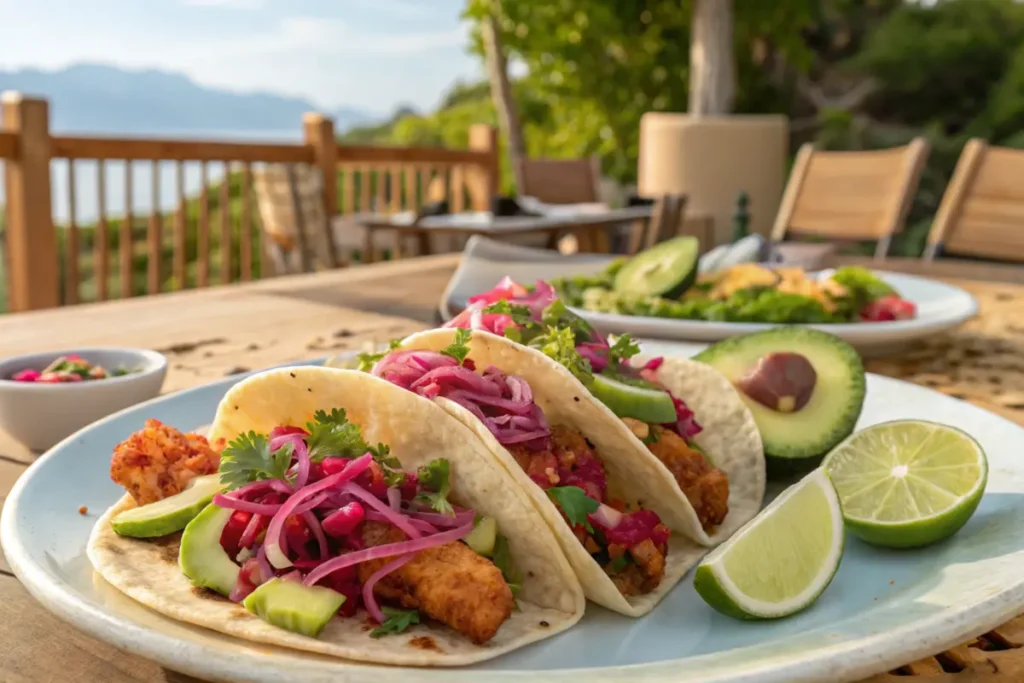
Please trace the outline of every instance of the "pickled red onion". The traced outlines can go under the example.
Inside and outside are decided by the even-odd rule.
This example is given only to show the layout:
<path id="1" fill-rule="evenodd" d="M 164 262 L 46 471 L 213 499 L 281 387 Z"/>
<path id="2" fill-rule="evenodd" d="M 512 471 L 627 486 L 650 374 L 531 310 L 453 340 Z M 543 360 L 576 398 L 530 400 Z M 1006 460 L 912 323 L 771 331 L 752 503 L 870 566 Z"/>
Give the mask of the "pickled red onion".
<path id="1" fill-rule="evenodd" d="M 303 582 L 306 586 L 312 586 L 329 574 L 349 566 L 372 560 L 419 552 L 425 549 L 460 540 L 472 531 L 473 525 L 471 521 L 470 523 L 453 529 L 430 536 L 394 543 L 380 545 L 345 554 L 330 560 L 320 565 L 306 576 Z"/>
<path id="2" fill-rule="evenodd" d="M 352 494 L 363 501 L 412 538 L 417 539 L 423 535 L 402 513 L 393 510 L 369 492 L 354 482 L 348 482 L 342 491 Z"/>
<path id="3" fill-rule="evenodd" d="M 374 585 L 387 575 L 403 566 L 409 562 L 415 557 L 415 553 L 409 553 L 409 554 L 399 557 L 384 565 L 370 576 L 363 585 L 362 590 L 362 594 L 364 605 L 371 616 L 378 624 L 383 624 L 386 618 L 378 605 L 373 591 Z"/>

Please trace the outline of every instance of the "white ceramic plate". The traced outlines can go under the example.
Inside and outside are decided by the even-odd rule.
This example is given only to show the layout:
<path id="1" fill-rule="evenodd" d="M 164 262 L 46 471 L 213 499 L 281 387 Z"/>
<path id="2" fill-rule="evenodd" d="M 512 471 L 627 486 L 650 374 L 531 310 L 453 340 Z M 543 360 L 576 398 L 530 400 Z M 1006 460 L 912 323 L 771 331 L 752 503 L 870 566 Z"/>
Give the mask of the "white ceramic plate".
<path id="1" fill-rule="evenodd" d="M 967 291 L 941 282 L 916 276 L 877 271 L 882 278 L 917 305 L 919 315 L 913 320 L 873 323 L 808 325 L 842 337 L 866 356 L 890 352 L 913 342 L 959 326 L 977 314 L 977 302 Z M 598 272 L 614 257 L 590 254 L 565 256 L 552 251 L 519 246 L 481 238 L 473 238 L 466 246 L 461 262 L 445 290 L 439 308 L 445 320 L 464 307 L 470 296 L 491 289 L 506 274 L 519 283 L 532 283 L 538 279 Z M 682 320 L 600 313 L 573 308 L 603 333 L 629 333 L 635 336 L 668 340 L 712 342 L 773 326 L 766 324 Z"/>
<path id="2" fill-rule="evenodd" d="M 882 551 L 849 538 L 841 567 L 831 586 L 811 608 L 789 619 L 763 623 L 739 622 L 714 612 L 700 600 L 687 576 L 649 616 L 631 620 L 590 604 L 582 621 L 570 631 L 474 668 L 414 670 L 357 664 L 248 643 L 170 620 L 136 604 L 94 576 L 84 548 L 97 516 L 123 492 L 107 478 L 111 448 L 151 416 L 186 429 L 208 424 L 222 395 L 243 375 L 152 401 L 103 420 L 67 439 L 33 465 L 17 483 L 4 508 L 0 532 L 10 565 L 32 594 L 50 610 L 91 635 L 185 673 L 211 680 L 406 683 L 411 679 L 436 683 L 553 681 L 578 683 L 688 681 L 712 683 L 781 683 L 854 681 L 936 653 L 999 625 L 1024 610 L 1024 535 L 1018 533 L 1024 522 L 1024 430 L 1006 420 L 921 387 L 872 375 L 868 382 L 868 399 L 858 427 L 897 418 L 923 418 L 964 428 L 981 442 L 991 462 L 988 489 L 973 519 L 955 537 L 929 549 L 910 552 Z M 649 351 L 674 352 L 678 347 L 652 343 Z M 80 505 L 88 506 L 88 516 L 77 513 Z"/>

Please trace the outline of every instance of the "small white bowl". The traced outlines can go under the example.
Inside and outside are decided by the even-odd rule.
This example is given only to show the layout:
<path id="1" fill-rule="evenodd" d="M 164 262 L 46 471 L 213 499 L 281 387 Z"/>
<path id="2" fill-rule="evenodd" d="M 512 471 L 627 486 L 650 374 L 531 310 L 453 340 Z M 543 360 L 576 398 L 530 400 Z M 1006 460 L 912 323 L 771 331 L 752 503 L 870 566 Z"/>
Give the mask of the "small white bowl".
<path id="1" fill-rule="evenodd" d="M 35 353 L 12 357 L 0 361 L 0 428 L 32 450 L 44 451 L 85 426 L 122 409 L 157 396 L 160 392 L 167 370 L 167 360 L 162 354 L 149 350 L 114 347 L 95 347 Z M 68 383 L 41 383 L 12 381 L 13 375 L 25 369 L 43 370 L 56 358 L 76 353 L 89 363 L 113 371 L 121 367 L 133 370 L 131 374 L 103 379 Z"/>

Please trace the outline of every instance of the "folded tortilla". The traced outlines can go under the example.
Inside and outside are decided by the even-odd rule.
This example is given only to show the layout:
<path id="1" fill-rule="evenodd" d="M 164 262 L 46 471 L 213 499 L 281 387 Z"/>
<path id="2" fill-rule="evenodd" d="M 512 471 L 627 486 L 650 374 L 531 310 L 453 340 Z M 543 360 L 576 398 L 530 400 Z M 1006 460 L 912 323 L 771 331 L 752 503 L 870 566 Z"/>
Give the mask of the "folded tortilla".
<path id="1" fill-rule="evenodd" d="M 320 367 L 302 366 L 272 370 L 244 379 L 222 398 L 210 434 L 211 440 L 230 439 L 250 430 L 265 434 L 278 425 L 305 425 L 317 410 L 345 409 L 350 420 L 361 427 L 366 442 L 388 444 L 408 472 L 440 456 L 451 462 L 452 501 L 495 518 L 500 532 L 507 538 L 515 567 L 525 576 L 517 598 L 518 608 L 486 645 L 476 645 L 454 631 L 432 622 L 414 626 L 400 634 L 371 639 L 369 632 L 373 627 L 362 612 L 351 618 L 334 618 L 316 639 L 275 627 L 226 599 L 194 587 L 178 567 L 178 536 L 143 541 L 119 536 L 111 529 L 110 518 L 134 504 L 128 495 L 98 520 L 88 546 L 89 559 L 105 580 L 135 600 L 167 616 L 247 640 L 353 660 L 411 666 L 458 666 L 484 661 L 567 630 L 584 615 L 584 592 L 559 544 L 522 489 L 514 485 L 508 473 L 471 431 L 434 403 L 365 373 Z"/>

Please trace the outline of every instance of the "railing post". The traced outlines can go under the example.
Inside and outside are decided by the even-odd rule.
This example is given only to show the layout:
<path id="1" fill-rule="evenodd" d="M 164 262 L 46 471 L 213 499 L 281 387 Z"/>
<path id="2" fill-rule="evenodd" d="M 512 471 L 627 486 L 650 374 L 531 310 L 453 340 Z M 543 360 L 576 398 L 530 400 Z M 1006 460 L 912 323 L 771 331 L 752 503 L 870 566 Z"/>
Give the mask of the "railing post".
<path id="1" fill-rule="evenodd" d="M 51 142 L 49 131 L 48 105 L 45 100 L 27 98 L 16 92 L 5 92 L 0 98 L 2 109 L 2 130 L 18 135 L 18 151 L 14 160 L 8 160 L 6 167 L 7 234 L 6 241 L 9 270 L 9 310 L 15 312 L 60 306 L 60 271 L 57 234 L 52 219 L 50 176 Z"/>
<path id="2" fill-rule="evenodd" d="M 473 124 L 469 130 L 469 146 L 470 150 L 487 154 L 484 163 L 469 169 L 466 175 L 466 182 L 469 189 L 471 203 L 473 210 L 482 211 L 490 209 L 491 199 L 500 192 L 500 153 L 498 132 L 496 127 L 486 124 Z"/>
<path id="3" fill-rule="evenodd" d="M 327 244 L 328 266 L 332 268 L 337 267 L 338 259 L 333 238 L 332 221 L 338 210 L 337 141 L 335 135 L 333 119 L 318 113 L 306 113 L 303 118 L 304 141 L 314 149 L 314 166 L 320 169 L 323 181 L 323 202 L 326 219 L 324 233 Z"/>

